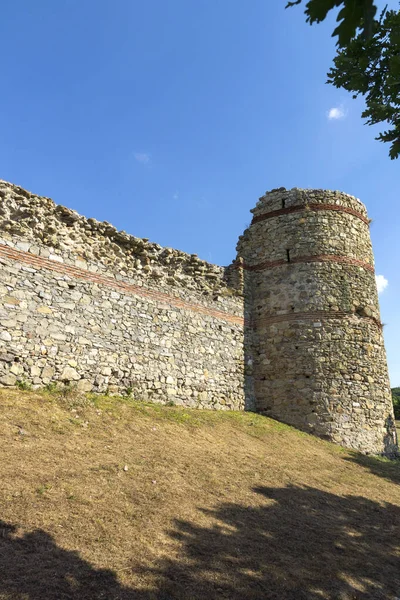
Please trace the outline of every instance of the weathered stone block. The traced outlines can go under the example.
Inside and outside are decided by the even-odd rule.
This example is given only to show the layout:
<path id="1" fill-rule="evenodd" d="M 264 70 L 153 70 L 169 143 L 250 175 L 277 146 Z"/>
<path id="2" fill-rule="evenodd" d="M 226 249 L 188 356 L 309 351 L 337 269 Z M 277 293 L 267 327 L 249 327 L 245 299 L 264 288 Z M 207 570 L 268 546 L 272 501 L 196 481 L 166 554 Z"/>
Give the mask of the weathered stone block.
<path id="1" fill-rule="evenodd" d="M 60 379 L 63 381 L 76 381 L 80 380 L 80 376 L 76 370 L 74 368 L 70 367 L 65 367 L 62 372 Z"/>
<path id="2" fill-rule="evenodd" d="M 17 378 L 15 375 L 9 374 L 0 377 L 0 384 L 6 386 L 13 386 L 16 384 Z"/>

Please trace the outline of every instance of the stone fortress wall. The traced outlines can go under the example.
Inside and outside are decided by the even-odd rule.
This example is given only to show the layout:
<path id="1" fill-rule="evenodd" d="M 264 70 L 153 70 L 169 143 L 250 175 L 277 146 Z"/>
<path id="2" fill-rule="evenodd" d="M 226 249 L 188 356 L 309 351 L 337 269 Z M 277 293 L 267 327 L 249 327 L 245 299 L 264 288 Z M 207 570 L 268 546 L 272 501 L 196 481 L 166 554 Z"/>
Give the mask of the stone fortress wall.
<path id="1" fill-rule="evenodd" d="M 86 218 L 45 198 L 34 195 L 14 185 L 0 181 L 0 385 L 15 385 L 18 380 L 40 387 L 52 382 L 72 383 L 84 392 L 133 393 L 134 397 L 195 407 L 226 409 L 241 409 L 245 407 L 244 365 L 244 314 L 242 294 L 228 285 L 229 274 L 226 269 L 202 261 L 196 256 L 160 246 L 117 230 L 108 223 Z M 249 407 L 252 401 L 250 390 L 246 402 Z"/>
<path id="2" fill-rule="evenodd" d="M 315 190 L 276 190 L 263 196 L 255 208 L 252 224 L 239 240 L 237 260 L 228 268 L 214 266 L 191 255 L 122 233 L 108 223 L 82 217 L 73 211 L 0 180 L 0 385 L 14 385 L 23 380 L 39 387 L 52 383 L 74 383 L 81 391 L 132 393 L 137 398 L 201 408 L 256 410 L 364 453 L 395 452 L 395 431 L 366 210 L 358 200 L 345 194 Z"/>
<path id="3" fill-rule="evenodd" d="M 366 208 L 360 201 L 344 193 L 321 190 L 282 189 L 269 192 L 258 201 L 250 227 L 239 240 L 237 250 L 246 268 L 246 286 L 251 292 L 251 311 L 253 322 L 254 371 L 256 406 L 258 411 L 346 446 L 369 452 L 395 452 L 396 442 L 392 403 L 374 270 L 374 263 Z"/>

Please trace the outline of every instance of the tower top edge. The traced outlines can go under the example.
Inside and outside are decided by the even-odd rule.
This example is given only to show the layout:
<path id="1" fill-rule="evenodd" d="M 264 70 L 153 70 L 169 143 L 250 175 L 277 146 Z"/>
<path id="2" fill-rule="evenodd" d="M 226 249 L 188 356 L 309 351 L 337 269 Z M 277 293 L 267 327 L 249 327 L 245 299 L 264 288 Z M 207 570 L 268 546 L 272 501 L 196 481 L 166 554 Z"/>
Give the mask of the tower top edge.
<path id="1" fill-rule="evenodd" d="M 270 190 L 260 197 L 255 207 L 249 211 L 256 215 L 268 211 L 276 210 L 284 207 L 294 206 L 304 204 L 327 204 L 340 205 L 354 209 L 367 218 L 367 209 L 365 205 L 361 200 L 354 196 L 344 192 L 336 190 L 309 188 L 296 188 L 287 189 L 282 187 Z"/>

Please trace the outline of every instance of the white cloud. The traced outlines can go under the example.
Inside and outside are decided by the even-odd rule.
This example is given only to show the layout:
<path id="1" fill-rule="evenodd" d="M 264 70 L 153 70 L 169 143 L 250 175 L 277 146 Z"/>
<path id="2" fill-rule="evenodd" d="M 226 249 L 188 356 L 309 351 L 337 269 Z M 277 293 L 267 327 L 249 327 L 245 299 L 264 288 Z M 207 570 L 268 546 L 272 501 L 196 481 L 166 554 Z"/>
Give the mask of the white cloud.
<path id="1" fill-rule="evenodd" d="M 345 118 L 346 114 L 347 114 L 343 106 L 338 106 L 340 107 L 333 107 L 328 111 L 327 116 L 329 120 L 339 120 Z"/>
<path id="2" fill-rule="evenodd" d="M 382 293 L 386 288 L 388 285 L 388 280 L 382 275 L 375 275 L 378 293 Z"/>
<path id="3" fill-rule="evenodd" d="M 148 164 L 150 161 L 150 155 L 147 153 L 144 152 L 134 153 L 134 157 L 136 161 L 142 164 Z"/>

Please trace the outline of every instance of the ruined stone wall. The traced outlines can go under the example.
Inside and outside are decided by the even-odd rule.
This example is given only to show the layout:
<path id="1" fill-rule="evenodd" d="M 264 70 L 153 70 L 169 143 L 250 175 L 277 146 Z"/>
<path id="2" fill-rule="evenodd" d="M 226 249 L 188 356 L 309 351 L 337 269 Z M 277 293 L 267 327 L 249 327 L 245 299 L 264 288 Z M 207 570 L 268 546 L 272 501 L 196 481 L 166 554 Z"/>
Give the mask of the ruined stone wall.
<path id="1" fill-rule="evenodd" d="M 363 203 L 346 194 L 316 190 L 275 190 L 262 197 L 254 210 L 253 223 L 239 239 L 237 260 L 228 269 L 209 264 L 197 257 L 128 235 L 106 222 L 98 222 L 6 182 L 0 181 L 0 385 L 15 385 L 20 381 L 39 387 L 55 382 L 61 384 L 74 383 L 81 391 L 131 393 L 139 399 L 217 409 L 253 409 L 340 444 L 366 452 L 392 454 L 396 449 L 393 413 L 375 278 L 368 217 Z"/>
<path id="2" fill-rule="evenodd" d="M 0 385 L 14 385 L 20 380 L 38 387 L 52 383 L 75 383 L 80 390 L 117 393 L 130 392 L 138 398 L 207 408 L 240 409 L 245 407 L 244 340 L 243 295 L 231 283 L 226 269 L 202 261 L 196 256 L 160 246 L 117 230 L 108 223 L 84 218 L 75 212 L 6 182 L 0 181 Z M 247 389 L 247 405 L 251 405 L 251 391 Z"/>
<path id="3" fill-rule="evenodd" d="M 395 452 L 395 434 L 391 396 L 374 273 L 374 266 L 367 213 L 363 203 L 343 193 L 318 190 L 286 190 L 282 188 L 262 197 L 253 212 L 254 216 L 250 227 L 239 240 L 238 253 L 245 275 L 247 309 L 252 316 L 254 331 L 254 371 L 256 408 L 263 413 L 346 446 L 373 453 Z"/>

